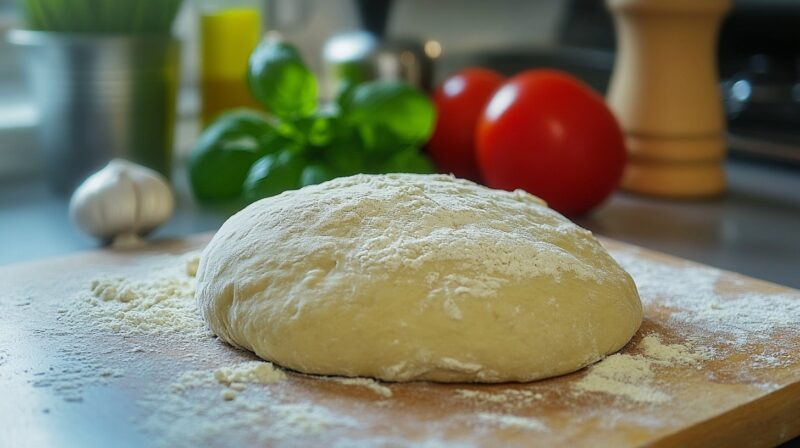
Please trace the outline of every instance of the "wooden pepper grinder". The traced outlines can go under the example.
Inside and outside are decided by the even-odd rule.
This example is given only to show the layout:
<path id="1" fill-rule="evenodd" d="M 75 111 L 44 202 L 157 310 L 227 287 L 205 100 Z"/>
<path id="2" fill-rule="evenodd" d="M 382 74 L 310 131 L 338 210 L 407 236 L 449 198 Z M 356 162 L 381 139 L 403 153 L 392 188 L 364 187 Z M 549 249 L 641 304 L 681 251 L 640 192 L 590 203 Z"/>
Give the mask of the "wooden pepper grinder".
<path id="1" fill-rule="evenodd" d="M 607 100 L 625 132 L 630 159 L 621 185 L 628 191 L 649 195 L 676 198 L 698 198 L 718 195 L 725 190 L 724 156 L 725 152 L 724 130 L 725 124 L 716 61 L 716 43 L 721 20 L 730 7 L 730 0 L 605 0 L 614 17 L 618 44 L 617 56 Z"/>

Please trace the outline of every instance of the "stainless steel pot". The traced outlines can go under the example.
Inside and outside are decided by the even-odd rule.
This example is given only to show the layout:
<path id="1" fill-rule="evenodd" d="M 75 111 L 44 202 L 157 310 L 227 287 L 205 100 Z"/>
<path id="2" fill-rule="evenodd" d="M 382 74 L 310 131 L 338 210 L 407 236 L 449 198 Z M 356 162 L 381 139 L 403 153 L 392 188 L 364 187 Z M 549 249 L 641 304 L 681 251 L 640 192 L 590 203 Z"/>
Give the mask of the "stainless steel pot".
<path id="1" fill-rule="evenodd" d="M 54 191 L 68 195 L 84 177 L 114 158 L 124 158 L 152 168 L 166 175 L 170 174 L 176 107 L 176 98 L 179 58 L 179 43 L 170 36 L 97 36 L 22 30 L 14 30 L 9 33 L 9 40 L 24 50 L 27 77 L 34 95 L 39 113 L 38 138 L 47 163 L 47 174 Z"/>

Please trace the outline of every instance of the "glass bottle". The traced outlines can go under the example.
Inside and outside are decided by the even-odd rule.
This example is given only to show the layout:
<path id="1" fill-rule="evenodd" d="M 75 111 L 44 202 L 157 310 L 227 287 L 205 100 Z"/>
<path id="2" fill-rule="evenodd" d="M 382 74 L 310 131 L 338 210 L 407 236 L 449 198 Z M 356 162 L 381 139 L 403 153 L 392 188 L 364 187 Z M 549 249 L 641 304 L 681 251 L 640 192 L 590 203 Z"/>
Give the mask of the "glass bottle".
<path id="1" fill-rule="evenodd" d="M 227 110 L 243 107 L 260 108 L 249 92 L 246 79 L 247 63 L 251 53 L 258 43 L 263 33 L 263 0 L 199 0 L 201 52 L 200 57 L 201 76 L 200 74 L 202 110 L 201 115 L 204 126 L 210 123 L 217 115 Z"/>

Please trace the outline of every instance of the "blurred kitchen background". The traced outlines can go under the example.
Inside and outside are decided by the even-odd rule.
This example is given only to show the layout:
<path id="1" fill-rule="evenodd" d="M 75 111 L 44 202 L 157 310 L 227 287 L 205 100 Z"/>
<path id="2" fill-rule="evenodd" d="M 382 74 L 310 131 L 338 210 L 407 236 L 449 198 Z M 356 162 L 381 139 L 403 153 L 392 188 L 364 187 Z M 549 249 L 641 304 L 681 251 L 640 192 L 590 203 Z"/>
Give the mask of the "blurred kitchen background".
<path id="1" fill-rule="evenodd" d="M 795 0 L 735 0 L 720 33 L 718 60 L 728 131 L 728 193 L 721 198 L 699 201 L 667 201 L 617 193 L 604 207 L 577 221 L 597 233 L 795 287 L 800 287 L 800 235 L 800 33 L 800 3 Z M 398 0 L 391 2 L 344 0 L 268 0 L 241 2 L 260 9 L 262 32 L 277 32 L 299 48 L 306 62 L 320 77 L 329 71 L 324 50 L 334 36 L 366 27 L 404 48 L 419 47 L 419 83 L 428 88 L 456 70 L 470 66 L 488 67 L 509 75 L 532 67 L 554 67 L 570 72 L 605 94 L 614 63 L 616 43 L 611 15 L 600 0 L 498 0 L 491 2 L 475 0 Z M 94 242 L 71 228 L 66 216 L 67 199 L 51 193 L 45 178 L 45 160 L 35 134 L 42 121 L 25 75 L 24 49 L 3 38 L 0 42 L 0 263 L 26 260 L 95 246 Z M 174 218 L 156 235 L 170 237 L 216 229 L 227 216 L 226 211 L 196 204 L 187 190 L 183 163 L 202 128 L 201 73 L 201 10 L 213 2 L 184 1 L 171 29 L 180 41 L 179 91 L 176 107 L 173 177 L 178 197 L 178 210 Z M 21 26 L 21 15 L 16 0 L 0 0 L 0 29 L 3 33 Z"/>

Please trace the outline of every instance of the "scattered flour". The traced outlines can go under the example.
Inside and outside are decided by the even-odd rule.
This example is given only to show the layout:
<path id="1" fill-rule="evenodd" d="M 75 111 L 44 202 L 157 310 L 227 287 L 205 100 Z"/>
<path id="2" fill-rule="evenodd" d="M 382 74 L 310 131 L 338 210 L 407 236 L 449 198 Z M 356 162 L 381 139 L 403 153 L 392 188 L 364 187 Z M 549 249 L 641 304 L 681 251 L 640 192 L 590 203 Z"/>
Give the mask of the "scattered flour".
<path id="1" fill-rule="evenodd" d="M 589 369 L 588 374 L 575 384 L 575 388 L 580 391 L 591 392 L 600 392 L 612 395 L 621 396 L 637 402 L 662 403 L 670 400 L 670 396 L 648 384 L 655 378 L 651 368 L 652 361 L 640 355 L 613 354 Z"/>
<path id="2" fill-rule="evenodd" d="M 262 361 L 246 361 L 235 365 L 214 369 L 184 372 L 170 387 L 167 394 L 155 394 L 141 401 L 142 405 L 153 412 L 139 424 L 144 430 L 157 435 L 161 446 L 206 446 L 221 443 L 230 446 L 252 444 L 266 446 L 281 440 L 318 436 L 330 430 L 357 427 L 359 423 L 354 419 L 310 402 L 282 403 L 269 388 L 261 387 L 250 389 L 250 385 L 262 386 L 276 383 L 286 378 L 285 373 L 270 363 Z"/>
<path id="3" fill-rule="evenodd" d="M 98 330 L 111 331 L 125 335 L 134 334 L 168 334 L 186 339 L 208 338 L 212 336 L 196 309 L 193 284 L 189 280 L 173 277 L 165 277 L 151 280 L 136 281 L 123 278 L 105 278 L 92 281 L 90 288 L 91 294 L 80 299 L 71 308 L 59 310 L 63 318 L 72 321 L 87 321 Z"/>
<path id="4" fill-rule="evenodd" d="M 139 346 L 123 352 L 106 352 L 96 353 L 87 347 L 81 334 L 115 333 L 124 336 L 137 334 L 154 335 L 168 335 L 172 338 L 191 341 L 210 338 L 210 333 L 195 309 L 194 288 L 190 282 L 180 278 L 165 277 L 146 281 L 134 281 L 121 278 L 105 278 L 92 281 L 88 286 L 88 293 L 80 295 L 73 300 L 57 309 L 55 315 L 59 330 L 43 330 L 51 340 L 58 340 L 59 354 L 58 360 L 47 368 L 33 372 L 33 387 L 49 388 L 68 402 L 81 402 L 86 388 L 107 384 L 124 376 L 125 372 L 121 367 L 109 368 L 109 361 L 112 357 L 124 363 L 130 360 L 130 354 L 145 351 Z"/>
<path id="5" fill-rule="evenodd" d="M 171 385 L 171 391 L 178 393 L 182 393 L 189 389 L 201 387 L 210 387 L 216 385 L 221 385 L 226 387 L 220 391 L 220 395 L 226 400 L 232 400 L 236 398 L 238 393 L 244 390 L 246 384 L 259 384 L 264 385 L 276 383 L 286 378 L 286 374 L 269 362 L 261 361 L 246 361 L 241 363 L 212 370 L 198 371 L 189 371 L 184 373 L 179 377 L 177 382 Z"/>
<path id="6" fill-rule="evenodd" d="M 710 355 L 710 350 L 706 347 L 699 347 L 695 348 L 690 344 L 663 344 L 659 337 L 655 334 L 651 334 L 646 336 L 639 342 L 638 346 L 642 351 L 643 355 L 653 363 L 670 366 L 671 365 L 682 365 L 696 366 L 702 361 L 709 359 Z"/>
<path id="7" fill-rule="evenodd" d="M 626 354 L 618 353 L 610 356 L 590 368 L 587 374 L 573 386 L 579 391 L 592 392 L 600 392 L 624 397 L 637 402 L 660 403 L 671 401 L 671 396 L 653 384 L 655 377 L 654 367 L 684 367 L 689 366 L 698 367 L 701 362 L 709 357 L 707 348 L 703 347 L 694 348 L 689 344 L 664 344 L 658 335 L 652 334 L 646 336 L 638 343 L 637 348 L 642 354 Z"/>
<path id="8" fill-rule="evenodd" d="M 85 338 L 77 336 L 76 329 L 94 330 L 94 321 L 87 322 L 85 317 L 79 313 L 73 314 L 83 319 L 74 321 L 65 321 L 70 314 L 66 308 L 56 309 L 54 314 L 52 308 L 47 311 L 40 309 L 36 310 L 56 319 L 45 327 L 32 330 L 35 334 L 47 341 L 47 346 L 43 348 L 51 357 L 47 363 L 34 365 L 26 373 L 31 377 L 29 382 L 31 386 L 50 390 L 54 395 L 70 403 L 79 403 L 83 401 L 85 391 L 90 388 L 107 385 L 124 377 L 126 372 L 122 366 L 127 366 L 126 361 L 130 359 L 125 353 L 121 354 L 109 349 L 100 349 L 87 346 Z M 3 362 L 4 353 L 0 351 L 0 367 Z M 24 308 L 28 308 L 30 301 L 20 302 L 26 304 Z M 113 368 L 108 363 L 114 358 Z"/>
<path id="9" fill-rule="evenodd" d="M 484 422 L 507 428 L 515 428 L 542 431 L 548 431 L 547 426 L 539 420 L 531 417 L 523 417 L 511 415 L 482 412 L 477 414 L 481 421 Z"/>
<path id="10" fill-rule="evenodd" d="M 283 439 L 302 436 L 317 435 L 333 427 L 358 427 L 357 420 L 331 411 L 323 407 L 309 403 L 289 403 L 285 404 L 273 404 L 269 406 L 269 411 L 277 417 L 269 431 L 278 439 Z"/>
<path id="11" fill-rule="evenodd" d="M 669 318 L 675 325 L 687 325 L 701 329 L 705 337 L 710 333 L 716 336 L 719 342 L 738 348 L 755 343 L 762 343 L 771 339 L 776 331 L 786 331 L 800 335 L 800 296 L 791 293 L 737 294 L 719 294 L 718 285 L 721 281 L 730 280 L 726 273 L 714 268 L 694 264 L 677 266 L 641 258 L 635 251 L 613 251 L 613 256 L 633 277 L 639 290 L 643 305 L 665 307 L 672 311 Z"/>
<path id="12" fill-rule="evenodd" d="M 100 362 L 77 350 L 62 351 L 66 361 L 63 365 L 52 366 L 48 369 L 34 372 L 32 386 L 38 388 L 50 388 L 56 396 L 60 396 L 65 402 L 82 402 L 84 388 L 107 384 L 114 379 L 122 378 L 124 374 L 123 370 L 104 367 Z"/>
<path id="13" fill-rule="evenodd" d="M 393 394 L 390 388 L 371 378 L 334 378 L 333 380 L 342 384 L 351 385 L 362 386 L 367 388 L 379 395 L 386 398 L 390 398 Z"/>
<path id="14" fill-rule="evenodd" d="M 147 351 L 138 345 L 127 349 L 114 345 L 99 350 L 87 345 L 87 338 L 92 336 L 114 333 L 120 336 L 119 341 L 130 335 L 169 335 L 171 339 L 192 342 L 209 338 L 210 334 L 194 308 L 194 286 L 180 275 L 179 270 L 177 276 L 157 278 L 145 281 L 135 281 L 122 278 L 101 278 L 88 283 L 86 293 L 79 294 L 50 311 L 55 320 L 54 325 L 36 330 L 53 343 L 58 351 L 57 357 L 47 366 L 32 372 L 31 386 L 49 389 L 68 402 L 82 402 L 87 388 L 106 385 L 125 376 L 127 364 L 138 361 L 133 354 Z M 163 274 L 171 272 L 178 258 L 170 256 L 159 259 L 159 271 Z"/>
<path id="15" fill-rule="evenodd" d="M 152 396 L 139 403 L 151 411 L 142 421 L 137 422 L 143 430 L 156 436 L 159 445 L 167 447 L 187 446 L 269 446 L 280 440 L 316 437 L 336 430 L 357 427 L 358 423 L 355 419 L 330 410 L 326 407 L 306 402 L 294 403 L 281 403 L 268 388 L 259 388 L 248 395 L 246 391 L 234 400 L 226 400 L 219 395 L 219 384 L 194 384 L 191 395 L 185 391 Z"/>
<path id="16" fill-rule="evenodd" d="M 752 359 L 751 366 L 756 369 L 781 367 L 791 365 L 797 361 L 798 355 L 795 350 L 779 349 L 754 355 Z"/>
<path id="17" fill-rule="evenodd" d="M 543 394 L 525 389 L 511 389 L 492 391 L 491 392 L 471 389 L 459 389 L 455 391 L 458 397 L 471 400 L 477 404 L 494 403 L 503 405 L 507 408 L 516 408 L 528 405 L 535 401 L 543 399 Z"/>
<path id="18" fill-rule="evenodd" d="M 718 331 L 733 337 L 731 342 L 736 346 L 742 346 L 752 342 L 761 342 L 772 339 L 776 330 L 786 330 L 800 335 L 800 297 L 796 295 L 780 294 L 770 295 L 748 294 L 741 294 L 732 299 L 720 300 L 705 306 L 698 306 L 698 302 L 678 313 L 673 314 L 673 318 L 679 319 L 687 323 Z"/>

